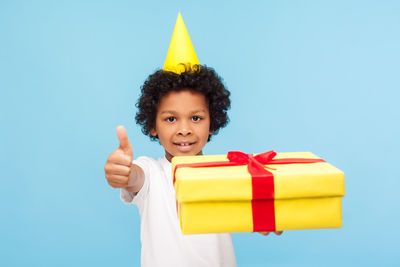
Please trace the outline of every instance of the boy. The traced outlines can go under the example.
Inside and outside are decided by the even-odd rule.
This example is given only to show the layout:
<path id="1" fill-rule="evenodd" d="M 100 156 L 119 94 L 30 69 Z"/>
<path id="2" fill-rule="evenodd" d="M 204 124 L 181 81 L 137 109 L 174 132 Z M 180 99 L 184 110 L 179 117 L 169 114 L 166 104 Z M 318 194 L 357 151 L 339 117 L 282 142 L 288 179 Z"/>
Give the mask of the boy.
<path id="1" fill-rule="evenodd" d="M 230 107 L 229 92 L 213 69 L 198 64 L 197 58 L 193 54 L 188 57 L 195 60 L 180 60 L 169 65 L 167 60 L 163 70 L 157 71 L 148 78 L 142 87 L 140 98 L 137 105 L 139 110 L 136 116 L 136 122 L 142 126 L 142 131 L 153 140 L 158 140 L 165 149 L 165 156 L 157 160 L 146 157 L 140 157 L 132 162 L 133 158 L 133 151 L 124 128 L 120 125 L 117 129 L 117 135 L 120 142 L 120 147 L 110 154 L 105 167 L 105 172 L 108 183 L 115 188 L 121 188 L 121 199 L 126 203 L 132 203 L 138 206 L 141 219 L 141 239 L 142 245 L 141 258 L 142 266 L 230 266 L 236 266 L 235 258 L 230 233 L 216 234 L 183 235 L 180 229 L 179 220 L 177 216 L 175 193 L 172 180 L 171 160 L 173 156 L 196 155 L 202 155 L 202 150 L 205 145 L 228 121 L 227 111 Z M 169 52 L 170 54 L 177 26 L 186 30 L 179 14 Z"/>
<path id="2" fill-rule="evenodd" d="M 153 139 L 158 139 L 165 150 L 165 156 L 157 161 L 147 157 L 140 157 L 131 164 L 133 156 L 132 149 L 125 131 L 123 127 L 118 127 L 117 132 L 120 143 L 120 148 L 111 153 L 105 167 L 107 180 L 115 188 L 121 188 L 121 199 L 127 203 L 133 203 L 138 206 L 141 219 L 142 266 L 236 266 L 230 234 L 184 235 L 180 232 L 179 220 L 177 216 L 175 194 L 172 182 L 171 157 L 179 155 L 202 155 L 202 149 L 212 134 L 216 132 L 228 122 L 226 111 L 230 107 L 229 93 L 222 84 L 214 71 L 202 65 L 198 71 L 181 73 L 180 75 L 171 72 L 159 71 L 149 77 L 142 88 L 142 95 L 138 103 L 139 111 L 136 117 L 137 123 L 143 126 L 143 132 Z"/>

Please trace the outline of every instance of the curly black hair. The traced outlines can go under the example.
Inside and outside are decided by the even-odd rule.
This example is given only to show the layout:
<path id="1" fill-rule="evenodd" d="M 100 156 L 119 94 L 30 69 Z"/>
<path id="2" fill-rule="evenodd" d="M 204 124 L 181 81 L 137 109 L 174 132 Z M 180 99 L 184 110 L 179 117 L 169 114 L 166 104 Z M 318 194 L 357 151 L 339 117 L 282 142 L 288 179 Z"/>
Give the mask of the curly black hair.
<path id="1" fill-rule="evenodd" d="M 195 65 L 190 68 L 185 67 L 185 71 L 179 74 L 168 71 L 159 70 L 149 76 L 141 88 L 141 94 L 136 105 L 138 111 L 135 118 L 137 124 L 141 125 L 143 133 L 149 136 L 151 140 L 157 140 L 158 138 L 150 134 L 151 129 L 155 128 L 157 110 L 162 98 L 170 92 L 175 91 L 190 90 L 204 95 L 209 108 L 210 118 L 210 129 L 214 134 L 218 133 L 219 129 L 226 126 L 229 121 L 227 113 L 231 103 L 229 98 L 230 92 L 226 89 L 220 76 L 211 68 L 204 65 Z M 212 138 L 210 134 L 208 141 Z"/>

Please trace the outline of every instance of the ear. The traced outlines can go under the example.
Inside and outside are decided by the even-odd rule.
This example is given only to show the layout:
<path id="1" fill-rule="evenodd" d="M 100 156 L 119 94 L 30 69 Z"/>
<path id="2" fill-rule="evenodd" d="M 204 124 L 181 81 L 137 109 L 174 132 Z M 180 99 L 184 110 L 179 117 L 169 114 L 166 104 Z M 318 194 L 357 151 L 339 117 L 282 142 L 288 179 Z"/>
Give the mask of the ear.
<path id="1" fill-rule="evenodd" d="M 155 130 L 154 128 L 150 130 L 150 134 L 155 137 L 157 136 L 157 132 L 156 129 Z"/>
<path id="2" fill-rule="evenodd" d="M 209 135 L 211 135 L 216 131 L 209 131 Z"/>

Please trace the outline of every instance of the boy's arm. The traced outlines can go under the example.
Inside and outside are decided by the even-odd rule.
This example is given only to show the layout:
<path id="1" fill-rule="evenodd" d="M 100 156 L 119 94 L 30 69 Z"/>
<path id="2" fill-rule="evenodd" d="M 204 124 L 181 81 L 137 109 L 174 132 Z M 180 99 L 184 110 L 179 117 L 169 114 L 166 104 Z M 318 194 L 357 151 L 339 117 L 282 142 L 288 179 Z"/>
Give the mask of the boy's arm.
<path id="1" fill-rule="evenodd" d="M 120 144 L 119 148 L 118 148 L 110 154 L 104 167 L 105 171 L 105 175 L 108 182 L 113 188 L 125 188 L 129 192 L 135 193 L 139 191 L 142 187 L 144 183 L 144 173 L 142 169 L 138 166 L 132 163 L 133 157 L 133 150 L 130 142 L 129 142 L 127 134 L 123 126 L 119 126 L 117 129 L 117 134 Z"/>
<path id="2" fill-rule="evenodd" d="M 124 188 L 129 192 L 134 193 L 135 193 L 139 192 L 142 187 L 143 186 L 145 177 L 142 168 L 135 164 L 132 164 L 131 174 L 130 175 L 129 179 L 128 186 Z"/>

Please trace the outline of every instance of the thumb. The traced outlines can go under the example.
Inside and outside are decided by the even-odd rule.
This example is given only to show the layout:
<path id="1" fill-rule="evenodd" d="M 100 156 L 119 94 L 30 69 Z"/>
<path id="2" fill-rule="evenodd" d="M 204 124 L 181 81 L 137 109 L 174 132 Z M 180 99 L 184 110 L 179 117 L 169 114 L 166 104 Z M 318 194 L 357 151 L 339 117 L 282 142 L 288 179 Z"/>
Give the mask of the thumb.
<path id="1" fill-rule="evenodd" d="M 133 153 L 131 144 L 129 141 L 128 136 L 124 127 L 125 126 L 118 126 L 117 129 L 117 136 L 120 143 L 120 148 L 127 154 L 133 157 Z"/>

